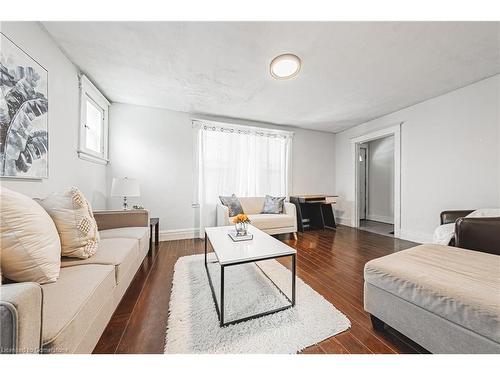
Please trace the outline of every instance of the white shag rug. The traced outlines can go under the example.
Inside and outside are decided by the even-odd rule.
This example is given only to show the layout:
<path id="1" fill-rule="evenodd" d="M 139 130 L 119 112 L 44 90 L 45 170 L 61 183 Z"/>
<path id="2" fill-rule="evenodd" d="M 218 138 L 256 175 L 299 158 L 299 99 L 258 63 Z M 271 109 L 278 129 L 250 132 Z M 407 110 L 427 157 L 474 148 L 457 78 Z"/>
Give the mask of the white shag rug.
<path id="1" fill-rule="evenodd" d="M 274 314 L 221 328 L 219 322 L 204 265 L 204 255 L 194 255 L 180 258 L 175 266 L 166 337 L 165 353 L 296 353 L 305 348 L 346 330 L 351 326 L 348 318 L 298 277 L 296 281 L 296 306 Z M 225 322 L 286 305 L 288 302 L 254 264 L 226 267 L 225 278 Z M 291 271 L 273 259 L 257 263 L 287 295 L 291 296 Z M 220 266 L 212 262 L 209 267 L 215 290 L 220 291 Z"/>

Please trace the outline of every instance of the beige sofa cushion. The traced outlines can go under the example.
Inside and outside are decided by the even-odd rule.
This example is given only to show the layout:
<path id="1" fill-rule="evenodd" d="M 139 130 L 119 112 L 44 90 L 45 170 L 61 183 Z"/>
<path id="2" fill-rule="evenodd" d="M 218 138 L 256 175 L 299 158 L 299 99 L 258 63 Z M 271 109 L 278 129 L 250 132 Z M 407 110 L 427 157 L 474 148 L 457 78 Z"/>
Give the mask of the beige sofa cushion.
<path id="1" fill-rule="evenodd" d="M 248 215 L 256 214 L 260 214 L 261 213 L 264 206 L 265 197 L 239 197 L 240 202 L 242 206 L 244 213 Z"/>
<path id="2" fill-rule="evenodd" d="M 29 197 L 6 188 L 0 186 L 1 236 L 1 270 L 2 276 L 17 282 L 29 281 L 41 283 L 55 282 L 59 275 L 61 248 L 59 237 L 53 221 L 41 206 Z"/>
<path id="3" fill-rule="evenodd" d="M 149 248 L 149 243 L 150 231 L 149 227 L 126 227 L 124 228 L 119 228 L 104 230 L 99 231 L 99 233 L 101 240 L 105 239 L 114 238 L 129 238 L 138 240 L 140 249 Z"/>
<path id="4" fill-rule="evenodd" d="M 391 293 L 426 310 L 500 343 L 500 256 L 496 255 L 441 245 L 422 245 L 373 260 L 366 264 L 364 273 L 366 282 Z"/>
<path id="5" fill-rule="evenodd" d="M 43 285 L 43 327 L 42 331 L 43 351 L 51 353 L 65 353 L 75 351 L 101 309 L 111 298 L 115 284 L 114 267 L 110 265 L 84 265 L 72 267 L 62 268 L 59 279 L 56 283 Z"/>
<path id="6" fill-rule="evenodd" d="M 278 228 L 291 227 L 295 225 L 296 218 L 292 215 L 282 214 L 255 214 L 253 215 L 248 215 L 252 225 L 260 229 L 273 229 Z"/>
<path id="7" fill-rule="evenodd" d="M 73 187 L 61 194 L 55 192 L 39 202 L 45 209 L 52 218 L 57 228 L 61 240 L 62 254 L 63 256 L 80 258 L 84 259 L 89 257 L 96 253 L 99 239 L 97 224 L 93 216 L 91 206 L 80 191 L 77 188 Z"/>
<path id="8" fill-rule="evenodd" d="M 116 228 L 137 227 L 149 227 L 150 220 L 149 219 L 149 211 L 142 209 L 135 209 L 131 210 L 118 210 L 96 211 L 92 211 L 97 222 L 99 231 Z"/>
<path id="9" fill-rule="evenodd" d="M 99 251 L 92 257 L 85 259 L 63 258 L 61 264 L 62 268 L 92 264 L 111 265 L 115 267 L 116 284 L 120 283 L 121 279 L 125 275 L 139 255 L 139 241 L 131 238 L 110 238 L 108 239 L 101 239 L 99 246 Z"/>

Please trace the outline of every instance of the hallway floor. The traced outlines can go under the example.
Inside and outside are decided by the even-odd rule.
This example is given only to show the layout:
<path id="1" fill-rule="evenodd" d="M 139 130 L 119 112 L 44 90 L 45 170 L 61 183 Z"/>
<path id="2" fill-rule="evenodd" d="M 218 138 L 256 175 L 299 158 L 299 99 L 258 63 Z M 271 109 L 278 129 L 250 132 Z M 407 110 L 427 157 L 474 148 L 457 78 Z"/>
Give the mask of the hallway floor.
<path id="1" fill-rule="evenodd" d="M 382 235 L 393 237 L 394 235 L 394 225 L 370 220 L 366 220 L 362 219 L 361 221 L 360 219 L 360 226 L 358 229 Z"/>

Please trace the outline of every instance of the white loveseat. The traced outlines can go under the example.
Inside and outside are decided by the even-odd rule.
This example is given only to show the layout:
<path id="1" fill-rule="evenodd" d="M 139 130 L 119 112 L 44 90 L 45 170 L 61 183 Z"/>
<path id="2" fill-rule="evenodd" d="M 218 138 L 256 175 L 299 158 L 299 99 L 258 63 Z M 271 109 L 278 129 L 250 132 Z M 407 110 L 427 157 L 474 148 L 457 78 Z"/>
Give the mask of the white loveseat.
<path id="1" fill-rule="evenodd" d="M 288 202 L 284 202 L 284 214 L 261 214 L 264 204 L 265 197 L 239 197 L 244 212 L 249 218 L 252 225 L 271 235 L 277 234 L 290 233 L 296 234 L 297 230 L 296 209 L 294 204 Z M 223 226 L 232 225 L 231 218 L 227 207 L 219 203 L 217 206 L 217 226 Z"/>

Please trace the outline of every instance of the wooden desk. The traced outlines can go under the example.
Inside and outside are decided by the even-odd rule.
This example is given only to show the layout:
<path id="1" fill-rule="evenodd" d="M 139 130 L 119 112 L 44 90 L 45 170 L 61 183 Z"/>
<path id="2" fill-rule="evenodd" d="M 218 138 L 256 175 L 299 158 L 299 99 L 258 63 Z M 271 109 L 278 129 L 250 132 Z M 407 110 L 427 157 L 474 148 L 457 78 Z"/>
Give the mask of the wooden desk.
<path id="1" fill-rule="evenodd" d="M 336 223 L 332 204 L 336 203 L 337 196 L 329 195 L 301 195 L 299 196 L 291 196 L 289 201 L 296 206 L 297 214 L 297 225 L 298 231 L 303 232 L 308 229 L 336 229 Z"/>

